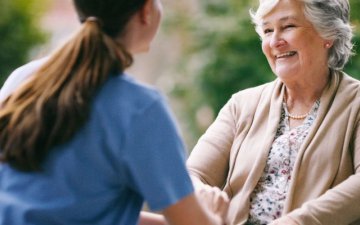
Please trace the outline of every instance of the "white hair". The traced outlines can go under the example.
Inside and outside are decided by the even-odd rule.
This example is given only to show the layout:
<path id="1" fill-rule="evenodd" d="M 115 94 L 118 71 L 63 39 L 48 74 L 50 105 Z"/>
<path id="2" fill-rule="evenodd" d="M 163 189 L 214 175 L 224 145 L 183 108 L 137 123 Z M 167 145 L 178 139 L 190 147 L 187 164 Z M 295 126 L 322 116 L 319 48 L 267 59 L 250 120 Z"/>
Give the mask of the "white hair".
<path id="1" fill-rule="evenodd" d="M 337 70 L 341 70 L 348 61 L 353 52 L 352 53 L 353 45 L 352 41 L 353 31 L 350 21 L 350 6 L 348 0 L 298 0 L 304 2 L 304 14 L 308 21 L 311 22 L 321 37 L 325 39 L 333 41 L 333 45 L 329 51 L 328 62 L 329 69 Z M 260 28 L 262 18 L 272 11 L 281 0 L 259 0 L 260 4 L 258 8 L 255 12 L 250 9 L 250 14 L 256 30 L 259 35 L 262 36 L 262 31 Z"/>

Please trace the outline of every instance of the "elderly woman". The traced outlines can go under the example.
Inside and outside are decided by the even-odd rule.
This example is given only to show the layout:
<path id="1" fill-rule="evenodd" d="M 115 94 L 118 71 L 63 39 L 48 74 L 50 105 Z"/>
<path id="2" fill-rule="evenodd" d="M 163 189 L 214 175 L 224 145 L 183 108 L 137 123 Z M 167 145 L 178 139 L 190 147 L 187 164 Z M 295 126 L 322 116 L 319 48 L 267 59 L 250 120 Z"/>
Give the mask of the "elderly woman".
<path id="1" fill-rule="evenodd" d="M 262 0 L 257 11 L 251 13 L 252 17 L 262 41 L 262 49 L 277 79 L 261 86 L 241 91 L 233 95 L 220 112 L 217 118 L 200 139 L 188 159 L 188 167 L 194 182 L 221 187 L 231 198 L 227 224 L 316 225 L 337 225 L 360 224 L 360 82 L 341 71 L 352 53 L 352 31 L 349 21 L 349 4 L 347 0 Z"/>

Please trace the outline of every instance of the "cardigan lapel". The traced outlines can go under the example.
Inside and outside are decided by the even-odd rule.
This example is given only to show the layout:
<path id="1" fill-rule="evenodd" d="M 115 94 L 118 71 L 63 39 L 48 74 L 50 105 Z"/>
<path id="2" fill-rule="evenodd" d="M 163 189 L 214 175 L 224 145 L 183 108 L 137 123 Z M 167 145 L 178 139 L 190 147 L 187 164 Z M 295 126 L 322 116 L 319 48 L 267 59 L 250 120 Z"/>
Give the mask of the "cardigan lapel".
<path id="1" fill-rule="evenodd" d="M 328 87 L 324 89 L 324 90 L 320 99 L 320 105 L 317 116 L 312 127 L 304 141 L 301 146 L 298 153 L 296 161 L 294 165 L 292 177 L 289 189 L 287 193 L 287 197 L 284 206 L 284 213 L 290 212 L 293 208 L 294 198 L 296 195 L 297 178 L 298 178 L 301 172 L 301 167 L 303 162 L 303 158 L 306 151 L 314 151 L 314 148 L 308 148 L 310 144 L 314 139 L 315 136 L 328 112 L 340 83 L 341 75 L 338 73 L 334 72 L 331 76 Z"/>

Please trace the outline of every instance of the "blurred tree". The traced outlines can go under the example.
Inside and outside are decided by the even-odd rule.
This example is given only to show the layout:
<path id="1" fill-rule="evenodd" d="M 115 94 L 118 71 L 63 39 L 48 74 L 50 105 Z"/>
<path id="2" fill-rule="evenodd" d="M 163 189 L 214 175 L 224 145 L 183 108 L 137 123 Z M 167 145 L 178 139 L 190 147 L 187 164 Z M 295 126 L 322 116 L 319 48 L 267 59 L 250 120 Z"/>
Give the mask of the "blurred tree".
<path id="1" fill-rule="evenodd" d="M 190 30 L 191 36 L 191 45 L 187 44 L 188 51 L 184 54 L 183 61 L 179 64 L 182 75 L 173 91 L 174 96 L 184 101 L 185 112 L 182 119 L 187 124 L 193 138 L 188 143 L 191 147 L 212 121 L 218 112 L 232 94 L 240 90 L 268 82 L 275 78 L 262 52 L 260 40 L 250 20 L 249 9 L 256 8 L 258 1 L 244 0 L 240 1 L 236 0 L 201 0 L 197 12 L 185 17 L 182 11 L 182 17 L 186 22 L 182 23 L 184 29 Z M 355 77 L 360 78 L 360 57 L 355 55 L 344 70 Z M 350 0 L 352 8 L 351 13 L 353 23 L 358 24 L 360 20 L 360 0 Z M 354 37 L 355 51 L 359 50 L 358 44 L 360 40 L 358 31 Z M 178 23 L 175 30 L 180 30 Z"/>
<path id="2" fill-rule="evenodd" d="M 40 16 L 44 11 L 45 4 L 46 0 L 0 0 L 0 35 L 1 39 L 0 44 L 0 87 L 11 71 L 27 61 L 31 50 L 36 46 L 44 42 L 46 38 L 46 36 L 44 32 L 39 29 L 39 22 Z"/>

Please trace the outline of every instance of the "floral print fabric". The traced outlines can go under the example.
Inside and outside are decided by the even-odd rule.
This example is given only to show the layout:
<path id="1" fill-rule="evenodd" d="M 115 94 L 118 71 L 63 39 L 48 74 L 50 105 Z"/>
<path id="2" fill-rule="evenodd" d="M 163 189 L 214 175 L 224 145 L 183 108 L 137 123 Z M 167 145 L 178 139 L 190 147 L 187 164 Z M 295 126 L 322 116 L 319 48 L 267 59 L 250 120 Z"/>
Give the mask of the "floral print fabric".
<path id="1" fill-rule="evenodd" d="M 311 126 L 315 120 L 320 103 L 321 101 L 317 100 L 302 125 L 296 127 L 291 129 L 289 125 L 288 111 L 284 102 L 283 105 L 280 123 L 273 143 L 270 150 L 264 172 L 250 197 L 250 211 L 249 218 L 246 224 L 249 225 L 265 225 L 278 218 L 281 216 L 287 192 L 290 184 L 293 167 L 295 163 L 298 151 L 301 145 L 308 134 Z"/>

